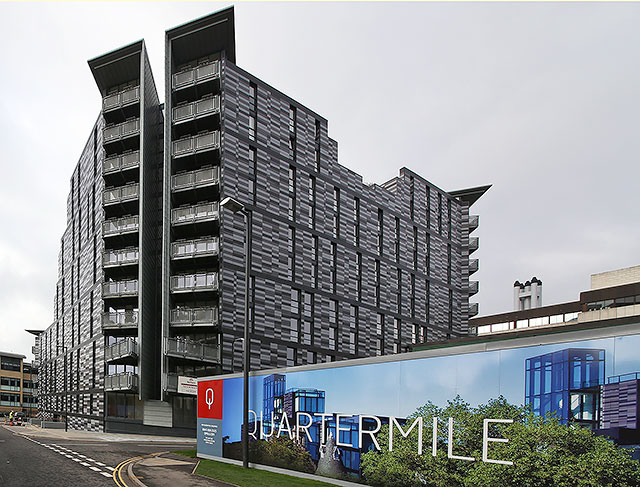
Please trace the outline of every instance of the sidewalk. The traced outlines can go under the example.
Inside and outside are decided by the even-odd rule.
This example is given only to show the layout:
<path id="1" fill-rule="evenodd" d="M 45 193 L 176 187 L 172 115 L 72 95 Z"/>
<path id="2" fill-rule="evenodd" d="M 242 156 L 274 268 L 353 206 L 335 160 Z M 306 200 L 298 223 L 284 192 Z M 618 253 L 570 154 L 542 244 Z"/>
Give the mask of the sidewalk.
<path id="1" fill-rule="evenodd" d="M 183 456 L 170 453 L 165 453 L 160 455 L 147 458 L 132 463 L 128 465 L 127 473 L 130 481 L 129 485 L 139 487 L 164 487 L 167 485 L 197 487 L 236 487 L 231 484 L 226 483 L 198 475 L 192 474 L 199 460 Z"/>
<path id="2" fill-rule="evenodd" d="M 21 426 L 9 426 L 6 423 L 5 428 L 15 433 L 19 433 L 28 436 L 47 438 L 52 438 L 60 440 L 73 440 L 116 442 L 148 442 L 192 445 L 196 445 L 196 439 L 192 438 L 165 436 L 142 435 L 134 434 L 107 433 L 73 430 L 65 431 L 62 429 L 45 429 L 29 424 Z"/>

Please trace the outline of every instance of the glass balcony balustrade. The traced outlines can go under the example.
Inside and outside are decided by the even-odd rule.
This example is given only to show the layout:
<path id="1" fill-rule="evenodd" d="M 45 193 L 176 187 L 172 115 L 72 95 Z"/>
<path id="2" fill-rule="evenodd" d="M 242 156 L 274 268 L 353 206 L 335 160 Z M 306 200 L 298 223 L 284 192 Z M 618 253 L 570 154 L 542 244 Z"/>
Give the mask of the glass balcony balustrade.
<path id="1" fill-rule="evenodd" d="M 137 135 L 140 131 L 140 124 L 139 119 L 134 119 L 116 125 L 108 126 L 103 129 L 103 143 L 106 143 Z"/>
<path id="2" fill-rule="evenodd" d="M 0 406 L 15 407 L 21 407 L 21 403 L 18 401 L 0 401 Z"/>
<path id="3" fill-rule="evenodd" d="M 198 118 L 211 114 L 220 112 L 220 98 L 218 95 L 200 100 L 173 108 L 173 119 L 174 123 L 181 122 Z"/>
<path id="4" fill-rule="evenodd" d="M 183 292 L 208 291 L 214 291 L 218 290 L 218 272 L 208 272 L 206 273 L 202 273 L 178 275 L 171 276 L 170 281 L 170 287 L 171 291 L 176 293 Z"/>
<path id="5" fill-rule="evenodd" d="M 478 259 L 469 259 L 469 273 L 470 275 L 478 271 L 479 269 L 479 263 Z"/>
<path id="6" fill-rule="evenodd" d="M 138 391 L 138 375 L 132 372 L 125 372 L 118 374 L 105 376 L 105 391 Z"/>
<path id="7" fill-rule="evenodd" d="M 129 185 L 106 189 L 103 193 L 103 205 L 115 204 L 135 200 L 139 197 L 139 183 L 129 184 Z"/>
<path id="8" fill-rule="evenodd" d="M 139 151 L 132 152 L 107 158 L 103 161 L 103 174 L 109 174 L 128 169 L 139 167 L 140 159 L 140 155 Z"/>
<path id="9" fill-rule="evenodd" d="M 138 263 L 139 253 L 137 248 L 125 249 L 109 250 L 103 253 L 103 262 L 102 260 L 103 267 L 116 267 L 126 265 L 134 264 Z"/>
<path id="10" fill-rule="evenodd" d="M 130 216 L 132 217 L 127 217 L 107 220 L 103 222 L 103 236 L 119 235 L 136 232 L 139 228 L 139 216 Z"/>
<path id="11" fill-rule="evenodd" d="M 103 111 L 107 111 L 126 106 L 139 102 L 140 96 L 140 91 L 138 86 L 126 89 L 117 93 L 109 94 L 103 98 Z"/>
<path id="12" fill-rule="evenodd" d="M 171 257 L 174 259 L 188 258 L 193 257 L 218 255 L 219 249 L 219 241 L 217 237 L 213 237 L 211 238 L 207 238 L 194 240 L 174 242 L 171 246 Z"/>
<path id="13" fill-rule="evenodd" d="M 479 291 L 479 282 L 477 281 L 469 281 L 469 295 L 474 295 L 478 293 Z"/>
<path id="14" fill-rule="evenodd" d="M 215 203 L 209 203 L 173 209 L 171 219 L 172 223 L 176 225 L 201 222 L 204 221 L 211 221 L 219 219 L 219 205 L 216 201 Z"/>
<path id="15" fill-rule="evenodd" d="M 203 307 L 201 308 L 177 308 L 171 310 L 170 319 L 170 325 L 178 327 L 205 326 L 217 326 L 219 322 L 218 307 Z"/>
<path id="16" fill-rule="evenodd" d="M 469 240 L 469 252 L 471 253 L 479 249 L 479 237 L 470 237 Z"/>
<path id="17" fill-rule="evenodd" d="M 103 297 L 108 297 L 133 296 L 137 295 L 138 291 L 138 280 L 127 280 L 125 281 L 115 281 L 107 282 L 103 283 L 102 289 L 103 293 Z"/>
<path id="18" fill-rule="evenodd" d="M 0 390 L 3 391 L 19 392 L 20 390 L 20 386 L 1 385 L 0 386 Z"/>
<path id="19" fill-rule="evenodd" d="M 172 85 L 173 89 L 179 89 L 205 82 L 209 80 L 219 78 L 220 76 L 220 64 L 218 60 L 210 63 L 204 64 L 193 68 L 189 68 L 176 73 L 172 77 Z"/>
<path id="20" fill-rule="evenodd" d="M 471 232 L 478 228 L 479 224 L 479 215 L 470 215 L 469 218 L 469 231 Z"/>
<path id="21" fill-rule="evenodd" d="M 129 358 L 134 358 L 138 356 L 138 343 L 132 338 L 128 338 L 117 342 L 105 348 L 104 356 L 106 362 Z"/>
<path id="22" fill-rule="evenodd" d="M 469 315 L 470 317 L 475 316 L 478 314 L 479 310 L 479 304 L 477 303 L 469 303 Z"/>
<path id="23" fill-rule="evenodd" d="M 172 190 L 182 190 L 195 189 L 195 188 L 219 184 L 219 167 L 212 167 L 210 168 L 202 169 L 172 176 L 171 183 Z"/>
<path id="24" fill-rule="evenodd" d="M 219 347 L 215 345 L 204 344 L 199 342 L 183 338 L 165 338 L 165 354 L 169 356 L 208 362 L 214 362 L 216 363 L 220 361 L 219 352 Z"/>
<path id="25" fill-rule="evenodd" d="M 132 310 L 128 310 L 126 311 L 106 312 L 102 314 L 102 327 L 108 329 L 117 329 L 138 328 L 138 311 Z"/>
<path id="26" fill-rule="evenodd" d="M 174 157 L 178 157 L 220 148 L 220 134 L 218 131 L 214 131 L 190 137 L 186 137 L 173 142 L 172 147 L 172 153 Z"/>

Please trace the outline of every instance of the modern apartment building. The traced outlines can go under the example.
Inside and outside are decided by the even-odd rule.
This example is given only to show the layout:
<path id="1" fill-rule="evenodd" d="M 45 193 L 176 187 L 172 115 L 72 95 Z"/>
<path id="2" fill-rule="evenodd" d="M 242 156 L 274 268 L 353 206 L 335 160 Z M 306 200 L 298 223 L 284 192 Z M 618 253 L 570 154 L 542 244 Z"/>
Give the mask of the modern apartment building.
<path id="1" fill-rule="evenodd" d="M 0 352 L 0 413 L 7 416 L 11 411 L 18 412 L 24 412 L 31 416 L 35 415 L 38 411 L 37 389 L 38 385 L 38 369 L 30 363 L 24 362 L 25 356 L 23 355 L 5 352 Z"/>
<path id="2" fill-rule="evenodd" d="M 387 183 L 367 185 L 360 176 L 338 163 L 338 144 L 328 136 L 326 119 L 235 65 L 234 14 L 231 8 L 166 31 L 165 102 L 159 100 L 143 40 L 88 61 L 102 97 L 102 108 L 72 176 L 67 208 L 67 228 L 61 241 L 54 321 L 41 336 L 42 406 L 47 415 L 67 415 L 72 428 L 118 431 L 152 431 L 172 427 L 175 434 L 195 431 L 195 397 L 182 387 L 185 378 L 241 371 L 244 321 L 244 220 L 218 204 L 227 195 L 243 203 L 253 214 L 250 281 L 250 362 L 253 370 L 395 353 L 414 343 L 467 335 L 468 318 L 477 313 L 477 305 L 468 301 L 478 290 L 478 282 L 469 280 L 479 262 L 469 257 L 478 247 L 478 238 L 469 235 L 478 227 L 478 216 L 470 214 L 470 207 L 489 186 L 446 192 L 405 167 Z"/>

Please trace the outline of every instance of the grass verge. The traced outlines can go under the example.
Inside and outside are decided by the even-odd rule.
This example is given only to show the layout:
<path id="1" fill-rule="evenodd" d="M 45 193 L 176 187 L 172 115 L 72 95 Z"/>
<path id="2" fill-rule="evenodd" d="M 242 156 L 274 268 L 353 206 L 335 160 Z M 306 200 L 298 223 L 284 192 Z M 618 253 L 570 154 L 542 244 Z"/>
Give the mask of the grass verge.
<path id="1" fill-rule="evenodd" d="M 323 482 L 284 475 L 262 470 L 252 469 L 245 469 L 240 466 L 206 459 L 201 459 L 198 467 L 195 473 L 204 476 L 243 487 L 254 487 L 258 485 L 272 485 L 280 487 L 320 487 L 324 486 L 328 487 L 334 485 Z M 172 452 L 178 454 L 193 458 L 196 458 L 196 450 L 180 450 Z"/>

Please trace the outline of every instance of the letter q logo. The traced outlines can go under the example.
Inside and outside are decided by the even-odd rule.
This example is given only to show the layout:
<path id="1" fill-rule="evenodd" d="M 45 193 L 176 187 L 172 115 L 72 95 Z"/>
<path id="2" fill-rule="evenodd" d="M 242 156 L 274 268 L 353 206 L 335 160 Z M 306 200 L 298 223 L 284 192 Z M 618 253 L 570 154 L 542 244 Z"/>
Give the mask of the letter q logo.
<path id="1" fill-rule="evenodd" d="M 205 394 L 205 401 L 207 405 L 209 410 L 210 410 L 214 402 L 214 390 L 211 388 L 207 388 Z"/>

